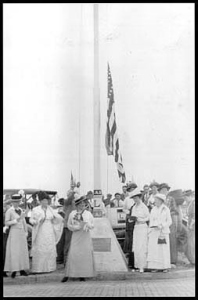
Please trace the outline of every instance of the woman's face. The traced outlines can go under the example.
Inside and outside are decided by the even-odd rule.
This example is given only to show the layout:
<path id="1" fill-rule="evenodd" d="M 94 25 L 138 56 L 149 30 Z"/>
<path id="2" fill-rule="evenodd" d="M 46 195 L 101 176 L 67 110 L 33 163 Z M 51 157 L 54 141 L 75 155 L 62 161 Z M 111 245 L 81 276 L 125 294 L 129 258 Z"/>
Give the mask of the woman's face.
<path id="1" fill-rule="evenodd" d="M 77 206 L 77 209 L 80 210 L 84 210 L 85 208 L 85 203 L 84 202 L 80 202 Z"/>
<path id="2" fill-rule="evenodd" d="M 40 202 L 43 207 L 47 207 L 48 205 L 48 200 L 46 199 L 41 200 Z"/>
<path id="3" fill-rule="evenodd" d="M 155 198 L 155 205 L 158 207 L 160 207 L 163 202 L 163 201 L 158 198 Z"/>
<path id="4" fill-rule="evenodd" d="M 140 203 L 141 199 L 139 196 L 134 196 L 136 197 L 133 197 L 134 202 L 138 204 Z"/>
<path id="5" fill-rule="evenodd" d="M 11 203 L 14 208 L 18 208 L 20 202 L 13 202 Z"/>

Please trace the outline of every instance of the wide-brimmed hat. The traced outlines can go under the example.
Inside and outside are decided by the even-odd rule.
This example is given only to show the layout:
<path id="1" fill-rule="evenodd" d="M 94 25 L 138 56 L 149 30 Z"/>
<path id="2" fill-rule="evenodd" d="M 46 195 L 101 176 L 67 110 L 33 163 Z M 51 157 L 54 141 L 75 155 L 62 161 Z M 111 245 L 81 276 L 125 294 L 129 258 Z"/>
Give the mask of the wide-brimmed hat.
<path id="1" fill-rule="evenodd" d="M 137 188 L 137 184 L 135 183 L 129 183 L 125 186 L 127 186 L 127 190 L 128 192 L 131 188 L 136 189 Z"/>
<path id="2" fill-rule="evenodd" d="M 167 188 L 167 190 L 170 190 L 170 186 L 166 183 L 161 183 L 158 188 L 158 192 L 159 191 L 163 188 Z"/>
<path id="3" fill-rule="evenodd" d="M 49 195 L 44 191 L 39 191 L 38 193 L 38 197 L 39 201 L 41 201 L 45 199 L 49 201 L 50 200 L 51 200 Z"/>
<path id="4" fill-rule="evenodd" d="M 20 194 L 13 194 L 11 197 L 10 203 L 11 202 L 20 202 L 22 198 L 22 195 Z"/>
<path id="5" fill-rule="evenodd" d="M 130 196 L 130 198 L 134 198 L 136 196 L 142 196 L 142 191 L 139 189 L 137 188 L 133 191 L 132 192 Z"/>
<path id="6" fill-rule="evenodd" d="M 77 195 L 79 196 L 75 198 L 75 205 L 77 205 L 82 202 L 86 200 L 87 199 L 86 196 L 82 195 L 84 196 Z"/>
<path id="7" fill-rule="evenodd" d="M 159 187 L 159 183 L 158 183 L 155 181 L 154 181 L 150 183 L 149 187 L 152 188 L 154 186 Z"/>
<path id="8" fill-rule="evenodd" d="M 175 200 L 180 199 L 184 199 L 184 195 L 181 189 L 176 189 L 178 190 L 174 190 L 168 193 L 168 196 L 173 197 Z"/>
<path id="9" fill-rule="evenodd" d="M 116 192 L 114 196 L 118 195 L 121 196 L 121 194 L 117 192 L 117 194 Z"/>
<path id="10" fill-rule="evenodd" d="M 163 201 L 164 203 L 166 200 L 166 196 L 164 194 L 158 193 L 153 197 L 156 198 L 157 198 Z"/>

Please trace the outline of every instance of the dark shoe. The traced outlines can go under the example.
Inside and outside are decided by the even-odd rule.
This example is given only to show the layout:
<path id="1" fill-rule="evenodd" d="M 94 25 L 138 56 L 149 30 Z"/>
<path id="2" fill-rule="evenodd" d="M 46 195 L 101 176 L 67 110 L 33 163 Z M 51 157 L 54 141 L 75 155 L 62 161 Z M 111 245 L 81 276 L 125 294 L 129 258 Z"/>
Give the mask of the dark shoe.
<path id="1" fill-rule="evenodd" d="M 28 274 L 23 270 L 21 271 L 20 272 L 20 276 L 28 276 Z"/>
<path id="2" fill-rule="evenodd" d="M 3 272 L 3 277 L 8 277 L 7 273 L 4 271 Z"/>
<path id="3" fill-rule="evenodd" d="M 61 281 L 62 282 L 67 282 L 68 281 L 68 277 L 64 277 Z"/>
<path id="4" fill-rule="evenodd" d="M 85 281 L 85 278 L 82 278 L 81 276 L 80 281 Z"/>
<path id="5" fill-rule="evenodd" d="M 15 278 L 16 276 L 16 272 L 12 272 L 11 277 L 11 278 Z"/>

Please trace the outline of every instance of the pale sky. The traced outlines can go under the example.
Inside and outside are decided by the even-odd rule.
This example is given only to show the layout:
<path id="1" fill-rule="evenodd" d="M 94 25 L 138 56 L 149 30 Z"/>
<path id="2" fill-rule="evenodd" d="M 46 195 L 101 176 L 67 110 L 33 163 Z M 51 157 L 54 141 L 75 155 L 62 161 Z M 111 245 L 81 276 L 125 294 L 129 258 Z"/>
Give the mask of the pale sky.
<path id="1" fill-rule="evenodd" d="M 82 185 L 81 194 L 93 189 L 93 4 L 3 4 L 3 78 L 4 188 L 33 188 L 57 190 L 60 196 L 66 196 L 66 192 L 69 188 L 71 169 L 76 180 L 80 180 Z M 194 4 L 99 4 L 99 29 L 101 132 L 101 181 L 103 193 L 121 191 L 122 185 L 119 181 L 113 156 L 108 156 L 108 181 L 107 177 L 107 156 L 105 146 L 106 115 L 107 107 L 107 61 L 109 61 L 113 81 L 116 118 L 123 162 L 128 180 L 134 179 L 140 188 L 154 179 L 159 182 L 168 182 L 172 189 L 194 189 L 195 166 L 194 107 Z"/>

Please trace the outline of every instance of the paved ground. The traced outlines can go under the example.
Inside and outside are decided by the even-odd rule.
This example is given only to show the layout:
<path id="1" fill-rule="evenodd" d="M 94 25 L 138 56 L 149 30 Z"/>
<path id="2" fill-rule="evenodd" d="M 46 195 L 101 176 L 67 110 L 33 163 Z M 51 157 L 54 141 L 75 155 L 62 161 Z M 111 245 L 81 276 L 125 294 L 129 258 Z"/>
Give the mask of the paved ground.
<path id="1" fill-rule="evenodd" d="M 64 283 L 45 283 L 13 285 L 4 285 L 4 289 L 3 293 L 4 297 L 195 297 L 195 278 L 187 278 L 183 279 L 179 279 L 170 279 L 143 281 L 142 280 L 138 281 L 125 280 L 119 281 L 90 281 L 83 282 L 75 281 L 71 281 Z"/>

